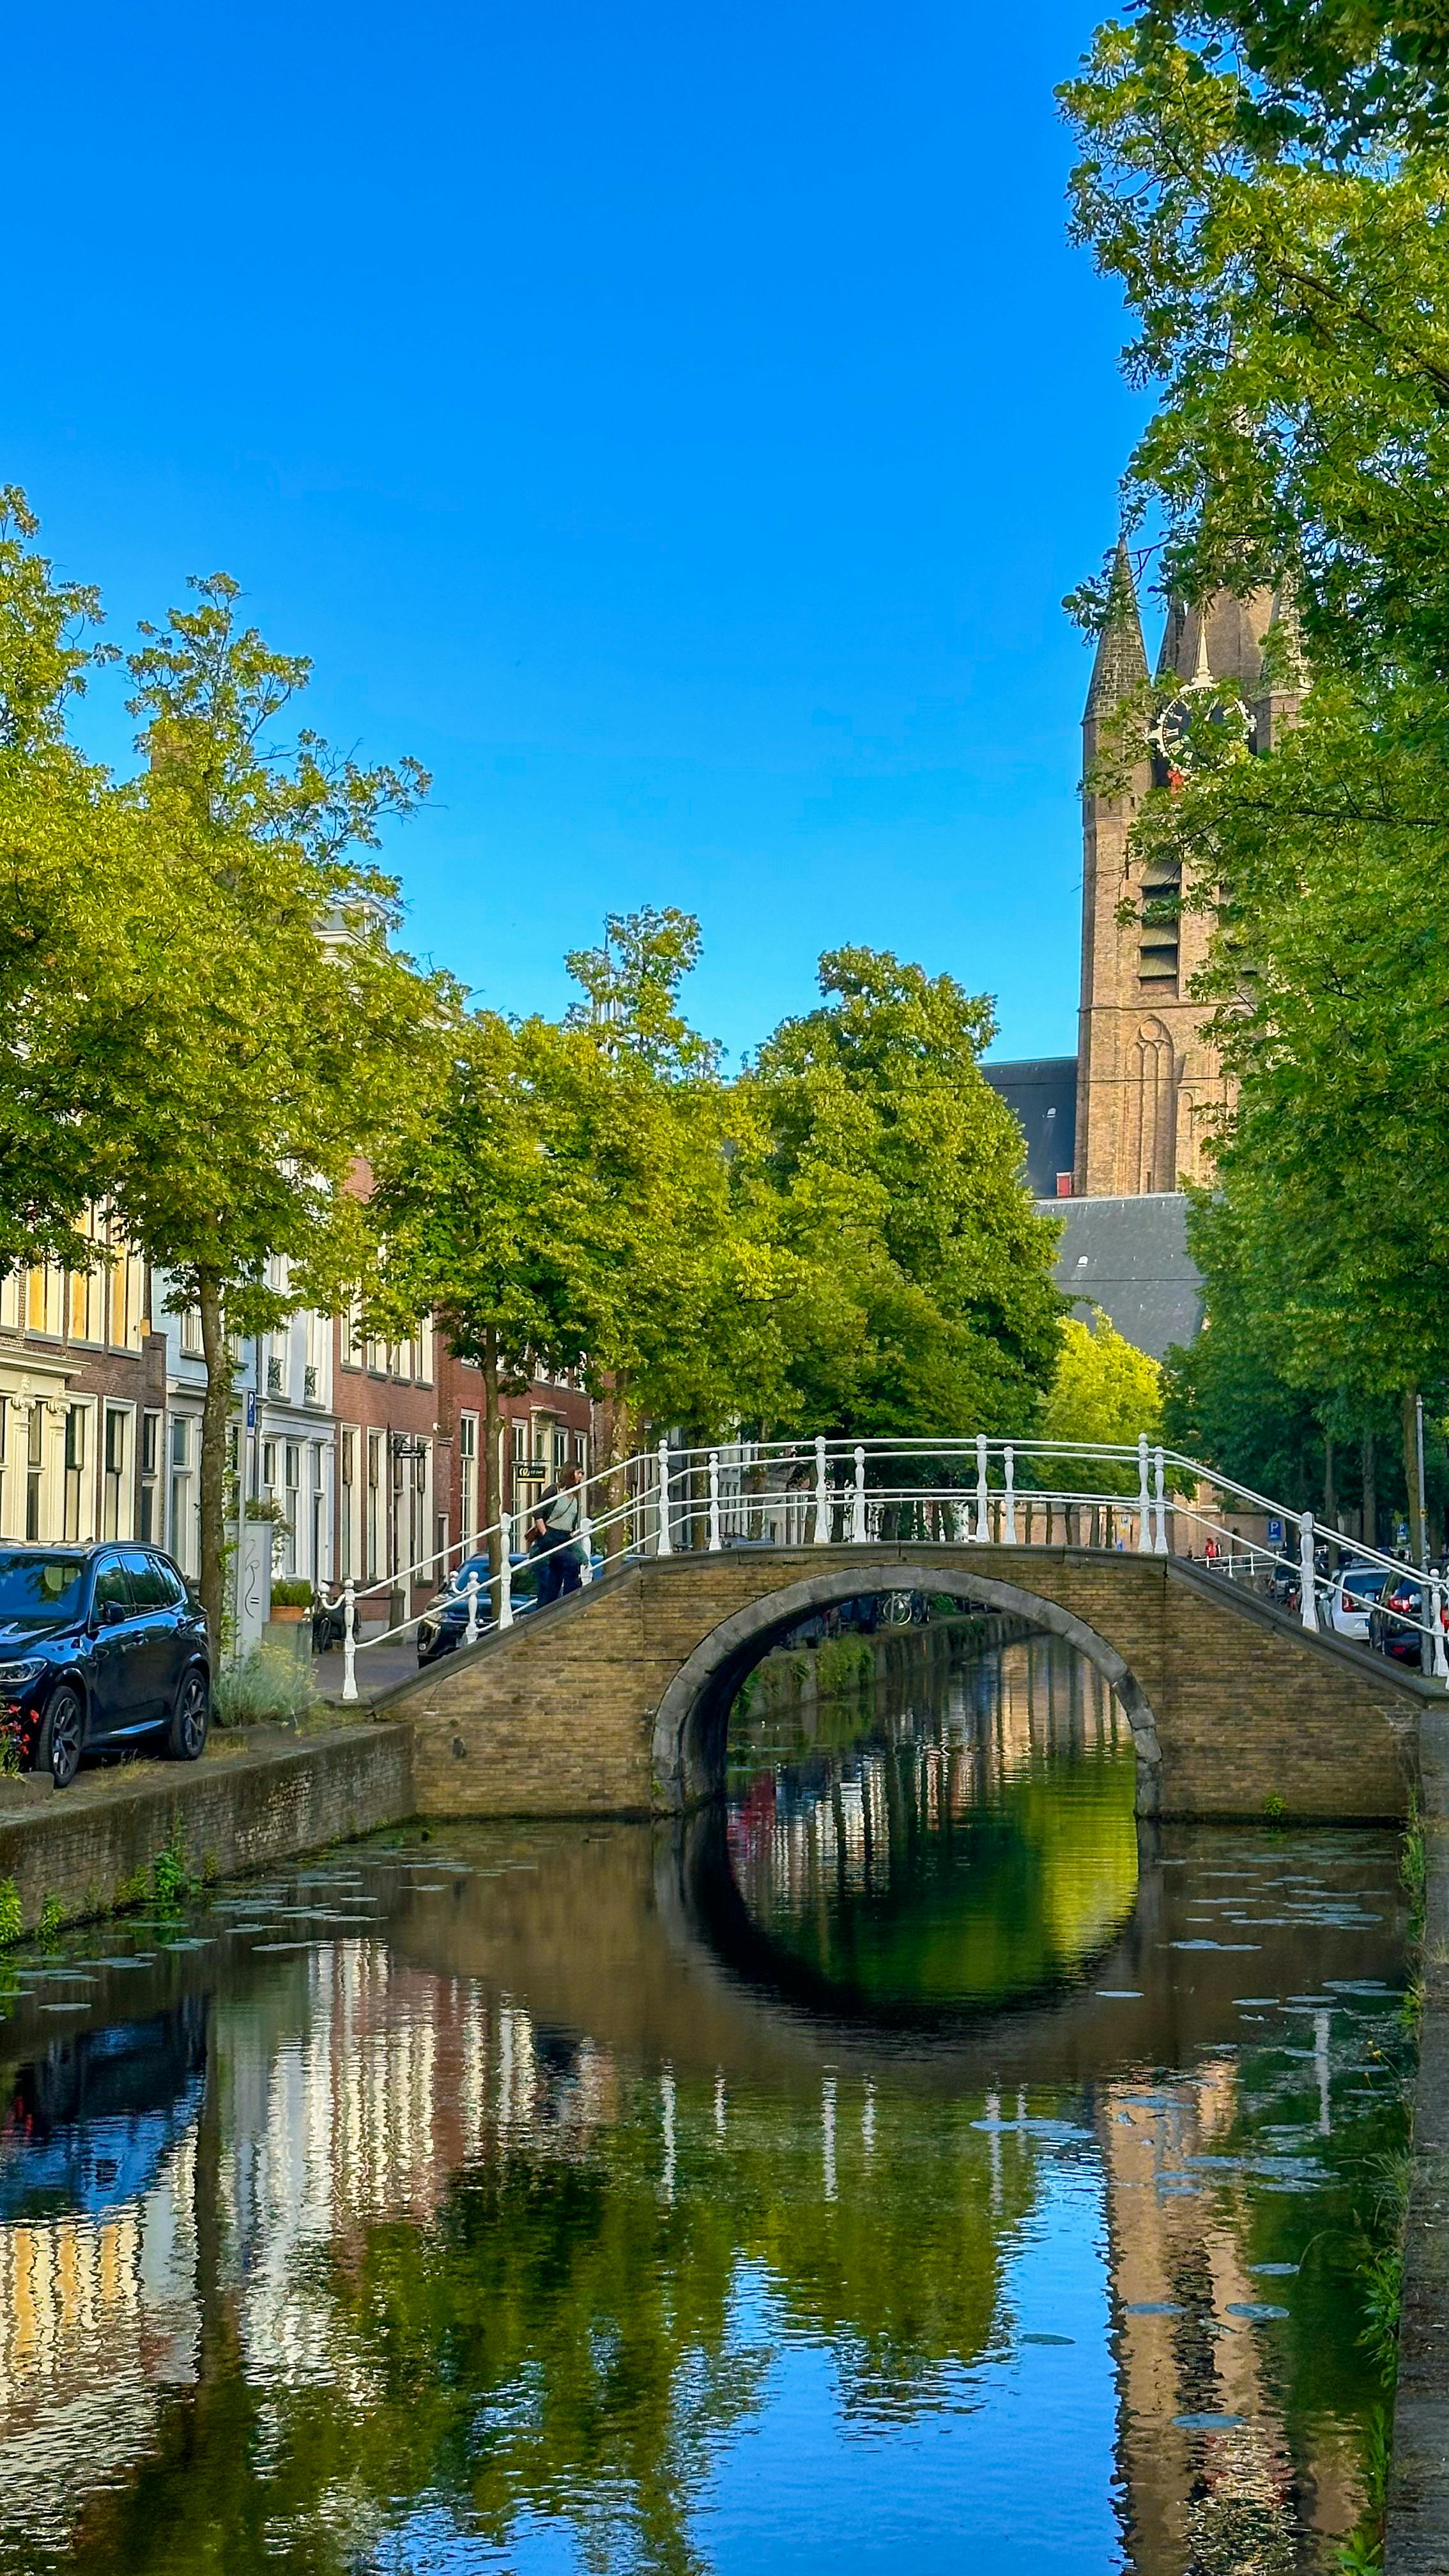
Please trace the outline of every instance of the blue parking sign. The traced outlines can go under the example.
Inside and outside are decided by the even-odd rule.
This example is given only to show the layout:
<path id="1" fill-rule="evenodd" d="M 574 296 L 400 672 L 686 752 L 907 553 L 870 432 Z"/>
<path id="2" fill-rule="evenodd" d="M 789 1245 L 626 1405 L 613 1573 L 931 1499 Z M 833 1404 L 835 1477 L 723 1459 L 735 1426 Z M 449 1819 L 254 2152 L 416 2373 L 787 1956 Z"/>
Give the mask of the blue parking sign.
<path id="1" fill-rule="evenodd" d="M 1284 1525 L 1281 1518 L 1269 1518 L 1267 1525 L 1267 1534 L 1268 1542 L 1273 1545 L 1281 1545 L 1284 1538 Z"/>

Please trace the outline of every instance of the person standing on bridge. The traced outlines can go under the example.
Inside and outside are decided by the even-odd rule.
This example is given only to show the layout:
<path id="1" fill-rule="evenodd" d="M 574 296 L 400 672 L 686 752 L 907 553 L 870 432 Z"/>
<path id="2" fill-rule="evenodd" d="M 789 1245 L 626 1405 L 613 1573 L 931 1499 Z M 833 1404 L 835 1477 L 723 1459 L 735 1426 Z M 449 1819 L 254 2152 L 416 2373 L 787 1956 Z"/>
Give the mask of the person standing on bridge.
<path id="1" fill-rule="evenodd" d="M 581 1521 L 580 1470 L 576 1465 L 562 1469 L 558 1482 L 541 1496 L 530 1526 L 530 1554 L 538 1564 L 537 1597 L 541 1607 L 581 1587 L 582 1552 L 577 1540 Z"/>

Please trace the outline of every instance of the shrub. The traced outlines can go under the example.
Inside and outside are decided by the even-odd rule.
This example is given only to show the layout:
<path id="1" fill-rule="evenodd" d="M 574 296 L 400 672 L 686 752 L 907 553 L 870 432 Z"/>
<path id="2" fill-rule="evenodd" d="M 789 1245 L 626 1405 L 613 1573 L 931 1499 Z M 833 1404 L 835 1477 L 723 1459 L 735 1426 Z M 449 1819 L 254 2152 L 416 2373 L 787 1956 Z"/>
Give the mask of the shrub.
<path id="1" fill-rule="evenodd" d="M 23 1928 L 22 1908 L 14 1879 L 8 1877 L 0 1881 L 0 1946 L 11 1946 L 20 1939 Z"/>
<path id="2" fill-rule="evenodd" d="M 309 1581 L 299 1578 L 287 1578 L 273 1581 L 270 1596 L 273 1608 L 295 1608 L 310 1609 L 313 1598 L 313 1588 Z"/>
<path id="3" fill-rule="evenodd" d="M 298 1722 L 317 1702 L 309 1670 L 293 1656 L 261 1645 L 217 1675 L 213 1689 L 213 1712 L 216 1724 L 222 1729 L 272 1721 Z"/>

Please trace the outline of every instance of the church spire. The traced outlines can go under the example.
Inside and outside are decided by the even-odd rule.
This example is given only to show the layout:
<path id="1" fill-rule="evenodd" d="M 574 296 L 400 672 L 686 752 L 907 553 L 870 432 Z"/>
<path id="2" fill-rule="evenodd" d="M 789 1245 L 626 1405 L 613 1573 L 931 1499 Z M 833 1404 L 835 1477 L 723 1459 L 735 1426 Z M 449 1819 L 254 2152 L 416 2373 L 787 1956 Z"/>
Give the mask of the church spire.
<path id="1" fill-rule="evenodd" d="M 1148 679 L 1148 666 L 1126 534 L 1119 536 L 1110 578 L 1105 619 L 1101 628 L 1083 720 L 1090 722 L 1107 715 Z"/>

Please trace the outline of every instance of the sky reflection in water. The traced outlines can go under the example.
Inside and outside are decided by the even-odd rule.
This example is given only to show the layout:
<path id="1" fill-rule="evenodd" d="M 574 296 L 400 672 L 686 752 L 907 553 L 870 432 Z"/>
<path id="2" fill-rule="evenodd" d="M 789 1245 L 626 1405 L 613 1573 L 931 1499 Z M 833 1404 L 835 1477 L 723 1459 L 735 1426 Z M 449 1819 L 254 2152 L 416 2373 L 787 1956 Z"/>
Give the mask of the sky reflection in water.
<path id="1" fill-rule="evenodd" d="M 3 1992 L 6 2123 L 0 2141 L 0 2568 L 9 2576 L 471 2571 L 748 2570 L 997 2565 L 1025 2571 L 1325 2569 L 1370 2496 L 1383 2385 L 1364 2335 L 1363 2257 L 1375 2227 L 1372 2165 L 1401 2135 L 1403 1925 L 1389 1835 L 1169 1831 L 1140 1854 L 1131 1822 L 1131 1747 L 1112 1706 L 1058 1646 L 1038 1639 L 964 1663 L 903 1647 L 881 1688 L 753 1702 L 738 1741 L 731 1812 L 677 1838 L 636 1827 L 447 1829 L 389 1837 L 223 1895 L 190 1926 L 115 1927 L 16 1964 Z"/>

